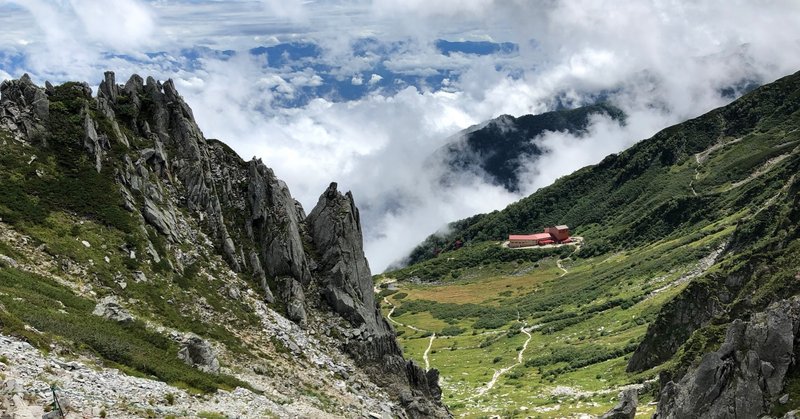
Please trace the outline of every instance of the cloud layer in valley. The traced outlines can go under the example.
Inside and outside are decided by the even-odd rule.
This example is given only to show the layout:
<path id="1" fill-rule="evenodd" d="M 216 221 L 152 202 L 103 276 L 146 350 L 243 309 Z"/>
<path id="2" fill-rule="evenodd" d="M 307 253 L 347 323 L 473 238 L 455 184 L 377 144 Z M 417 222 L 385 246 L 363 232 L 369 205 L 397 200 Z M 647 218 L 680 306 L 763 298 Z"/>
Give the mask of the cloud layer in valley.
<path id="1" fill-rule="evenodd" d="M 330 181 L 338 181 L 341 188 L 352 189 L 362 212 L 367 253 L 374 271 L 380 271 L 446 222 L 503 207 L 520 197 L 475 175 L 444 189 L 435 180 L 443 168 L 426 165 L 426 158 L 456 132 L 502 114 L 518 115 L 548 111 L 560 105 L 579 106 L 602 98 L 611 101 L 629 114 L 625 126 L 603 118 L 595 118 L 583 138 L 551 132 L 538 139 L 550 152 L 526 168 L 523 194 L 527 194 L 576 169 L 621 150 L 663 128 L 729 102 L 747 86 L 768 81 L 800 69 L 800 3 L 793 1 L 753 2 L 744 0 L 697 2 L 663 1 L 579 1 L 569 2 L 506 0 L 430 1 L 364 0 L 298 1 L 124 0 L 0 1 L 0 78 L 18 77 L 27 71 L 39 82 L 77 79 L 97 83 L 106 69 L 113 69 L 122 80 L 135 73 L 175 79 L 207 137 L 223 139 L 245 158 L 261 157 L 285 182 L 308 210 Z M 446 52 L 437 41 L 471 41 Z M 506 41 L 515 48 L 492 47 Z M 489 53 L 476 52 L 490 45 Z"/>

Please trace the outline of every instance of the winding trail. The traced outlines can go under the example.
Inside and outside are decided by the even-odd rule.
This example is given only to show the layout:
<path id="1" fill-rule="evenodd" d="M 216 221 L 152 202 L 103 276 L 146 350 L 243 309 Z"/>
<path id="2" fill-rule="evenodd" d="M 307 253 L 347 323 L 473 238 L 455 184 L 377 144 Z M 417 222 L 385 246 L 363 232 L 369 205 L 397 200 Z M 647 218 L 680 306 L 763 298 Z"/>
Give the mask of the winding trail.
<path id="1" fill-rule="evenodd" d="M 527 338 L 517 355 L 517 362 L 504 368 L 495 371 L 491 380 L 484 386 L 478 389 L 475 393 L 478 397 L 483 395 L 493 388 L 497 381 L 501 376 L 520 364 L 522 364 L 523 356 L 532 337 L 529 331 L 524 326 L 519 330 L 527 336 Z"/>
<path id="2" fill-rule="evenodd" d="M 385 296 L 384 298 L 384 302 L 392 307 L 387 315 L 387 319 L 391 322 L 400 326 L 402 326 L 416 331 L 425 333 L 430 331 L 418 328 L 414 326 L 401 323 L 395 320 L 391 317 L 396 308 L 396 306 L 389 301 Z"/>
<path id="3" fill-rule="evenodd" d="M 559 276 L 563 276 L 569 273 L 567 269 L 563 267 L 561 258 L 560 260 L 559 258 L 556 263 L 558 268 L 562 270 L 564 272 Z"/>
<path id="4" fill-rule="evenodd" d="M 743 140 L 741 138 L 737 138 L 727 142 L 718 142 L 713 145 L 707 149 L 694 155 L 696 163 L 695 170 L 694 178 L 690 181 L 689 186 L 694 197 L 699 195 L 696 191 L 694 187 L 694 182 L 699 180 L 700 171 L 700 167 L 710 156 L 714 152 L 727 146 L 735 144 Z"/>
<path id="5" fill-rule="evenodd" d="M 699 195 L 698 194 L 695 189 L 693 185 L 695 181 L 699 179 L 700 171 L 700 162 L 699 158 L 696 154 L 695 156 L 695 160 L 696 159 L 698 165 L 696 167 L 695 166 L 693 179 L 690 181 L 689 186 L 691 190 L 691 191 L 695 197 Z"/>
<path id="6" fill-rule="evenodd" d="M 774 167 L 781 162 L 791 156 L 792 153 L 788 153 L 770 159 L 766 161 L 763 165 L 758 168 L 753 172 L 746 178 L 740 181 L 733 183 L 727 187 L 724 191 L 728 191 L 746 184 L 770 171 Z"/>
<path id="7" fill-rule="evenodd" d="M 430 368 L 430 364 L 428 355 L 431 349 L 433 342 L 436 337 L 435 332 L 430 331 L 418 328 L 414 326 L 401 323 L 393 319 L 392 315 L 397 307 L 389 301 L 387 297 L 384 297 L 384 302 L 392 307 L 387 315 L 387 319 L 394 324 L 408 328 L 418 332 L 427 333 L 431 333 L 429 343 L 423 355 L 423 359 L 425 364 L 425 369 L 427 372 Z"/>
<path id="8" fill-rule="evenodd" d="M 430 337 L 429 343 L 423 355 L 423 359 L 425 364 L 425 369 L 427 372 L 430 368 L 429 360 L 428 355 L 431 348 L 436 335 L 435 333 L 432 333 Z"/>

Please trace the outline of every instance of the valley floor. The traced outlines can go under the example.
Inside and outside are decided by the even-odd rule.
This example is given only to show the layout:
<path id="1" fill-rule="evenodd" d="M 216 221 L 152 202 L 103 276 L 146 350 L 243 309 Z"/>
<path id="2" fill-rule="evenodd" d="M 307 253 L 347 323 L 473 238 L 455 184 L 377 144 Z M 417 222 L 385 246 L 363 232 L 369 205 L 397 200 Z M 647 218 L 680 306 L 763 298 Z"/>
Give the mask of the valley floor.
<path id="1" fill-rule="evenodd" d="M 573 256 L 552 256 L 535 261 L 492 262 L 459 271 L 458 278 L 449 278 L 433 283 L 418 281 L 395 281 L 391 273 L 378 280 L 392 283 L 380 286 L 384 311 L 397 330 L 405 353 L 427 367 L 440 369 L 443 399 L 457 417 L 589 417 L 602 414 L 614 406 L 619 392 L 628 387 L 644 387 L 637 416 L 648 417 L 655 412 L 653 397 L 647 390 L 654 384 L 658 369 L 636 374 L 625 373 L 627 361 L 661 306 L 684 288 L 687 282 L 710 268 L 738 215 L 703 229 L 697 236 L 663 241 L 629 251 L 587 259 L 577 259 Z"/>

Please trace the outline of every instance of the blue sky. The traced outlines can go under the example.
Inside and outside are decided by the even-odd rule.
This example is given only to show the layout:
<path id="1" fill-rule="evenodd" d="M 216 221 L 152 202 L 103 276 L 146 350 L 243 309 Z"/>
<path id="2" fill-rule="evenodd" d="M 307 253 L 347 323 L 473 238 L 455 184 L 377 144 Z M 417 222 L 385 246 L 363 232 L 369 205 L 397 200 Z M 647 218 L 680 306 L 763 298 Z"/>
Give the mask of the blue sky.
<path id="1" fill-rule="evenodd" d="M 0 80 L 30 73 L 36 82 L 82 80 L 96 86 L 105 70 L 114 70 L 121 84 L 132 74 L 174 79 L 207 137 L 225 140 L 245 158 L 260 156 L 287 184 L 308 211 L 330 181 L 338 181 L 342 188 L 352 189 L 362 212 L 368 257 L 377 272 L 445 222 L 502 207 L 519 198 L 477 176 L 466 178 L 446 191 L 432 181 L 443 168 L 424 164 L 428 155 L 458 131 L 502 114 L 518 115 L 548 111 L 559 103 L 580 107 L 602 92 L 631 115 L 625 128 L 599 118 L 583 139 L 552 132 L 539 140 L 551 151 L 544 160 L 526 167 L 526 194 L 584 165 L 593 163 L 663 128 L 731 101 L 722 91 L 745 81 L 764 82 L 800 70 L 800 2 L 729 0 L 695 2 L 672 0 L 615 1 L 609 0 L 329 0 L 212 1 L 208 0 L 0 0 Z"/>

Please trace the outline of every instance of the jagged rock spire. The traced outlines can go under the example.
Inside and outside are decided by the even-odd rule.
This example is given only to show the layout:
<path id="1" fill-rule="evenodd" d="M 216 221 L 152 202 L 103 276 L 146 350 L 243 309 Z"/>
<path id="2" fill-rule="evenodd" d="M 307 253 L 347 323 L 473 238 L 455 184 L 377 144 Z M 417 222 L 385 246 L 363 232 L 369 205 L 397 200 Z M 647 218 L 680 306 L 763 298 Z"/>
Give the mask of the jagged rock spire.
<path id="1" fill-rule="evenodd" d="M 415 363 L 404 359 L 393 330 L 376 305 L 371 274 L 363 249 L 363 240 L 359 213 L 351 193 L 341 194 L 338 190 L 338 186 L 334 181 L 321 196 L 317 204 L 306 219 L 306 224 L 318 254 L 318 270 L 321 292 L 333 310 L 350 321 L 353 326 L 362 330 L 361 338 L 347 343 L 347 349 L 353 357 L 369 370 L 381 385 L 398 391 L 401 403 L 411 418 L 445 417 L 449 415 L 447 411 L 438 401 L 442 395 L 438 382 L 438 371 L 434 369 L 426 371 Z"/>
<path id="2" fill-rule="evenodd" d="M 320 253 L 319 269 L 324 275 L 323 292 L 327 301 L 336 311 L 356 325 L 366 325 L 370 332 L 377 335 L 388 333 L 389 327 L 376 308 L 371 274 L 363 249 L 363 240 L 359 212 L 355 205 L 351 191 L 343 195 L 337 191 L 337 183 L 333 182 L 321 196 L 316 206 L 308 216 L 307 221 L 314 244 Z"/>
<path id="3" fill-rule="evenodd" d="M 45 124 L 49 117 L 49 101 L 45 90 L 33 84 L 29 75 L 25 73 L 19 80 L 7 80 L 0 84 L 0 126 L 11 132 L 18 141 L 34 142 L 45 139 L 42 135 L 45 131 Z"/>

